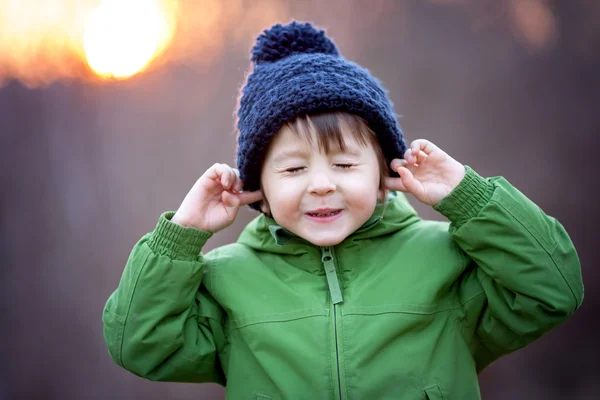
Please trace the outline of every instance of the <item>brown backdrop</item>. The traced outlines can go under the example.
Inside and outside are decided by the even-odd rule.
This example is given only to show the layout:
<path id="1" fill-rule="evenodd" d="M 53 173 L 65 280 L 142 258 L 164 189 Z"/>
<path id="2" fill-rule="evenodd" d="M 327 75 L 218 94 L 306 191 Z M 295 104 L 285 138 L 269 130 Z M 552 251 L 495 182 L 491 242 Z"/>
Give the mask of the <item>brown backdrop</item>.
<path id="1" fill-rule="evenodd" d="M 146 232 L 152 230 L 161 211 L 176 209 L 195 180 L 214 162 L 232 163 L 235 144 L 232 115 L 237 91 L 248 63 L 247 52 L 258 31 L 252 27 L 242 45 L 228 46 L 241 31 L 224 32 L 221 54 L 209 63 L 169 63 L 126 81 L 99 85 L 79 80 L 58 82 L 46 87 L 28 88 L 13 80 L 0 89 L 0 213 L 0 297 L 2 372 L 0 376 L 0 398 L 97 399 L 222 399 L 225 391 L 217 385 L 154 383 L 138 378 L 117 367 L 108 356 L 102 334 L 101 312 L 108 295 L 115 289 L 132 245 Z M 597 356 L 598 254 L 598 208 L 599 94 L 600 3 L 592 1 L 378 1 L 356 2 L 276 2 L 287 19 L 311 20 L 328 30 L 344 55 L 370 69 L 389 90 L 408 141 L 424 136 L 484 176 L 502 175 L 567 228 L 582 260 L 586 295 L 583 306 L 569 321 L 528 347 L 496 362 L 480 376 L 484 399 L 591 399 L 600 397 Z M 255 213 L 244 208 L 234 226 L 214 236 L 206 250 L 233 241 Z M 409 198 L 424 218 L 443 219 L 441 215 Z"/>

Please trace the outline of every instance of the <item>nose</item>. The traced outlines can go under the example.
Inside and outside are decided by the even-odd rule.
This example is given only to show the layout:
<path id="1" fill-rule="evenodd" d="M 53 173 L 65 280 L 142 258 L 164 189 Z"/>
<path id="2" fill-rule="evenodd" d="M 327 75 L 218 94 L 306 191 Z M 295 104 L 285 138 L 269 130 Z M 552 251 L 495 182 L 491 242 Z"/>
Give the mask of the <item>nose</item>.
<path id="1" fill-rule="evenodd" d="M 327 195 L 332 193 L 336 191 L 336 185 L 332 182 L 330 178 L 326 173 L 322 172 L 316 172 L 311 176 L 311 180 L 307 188 L 308 194 L 321 195 Z"/>

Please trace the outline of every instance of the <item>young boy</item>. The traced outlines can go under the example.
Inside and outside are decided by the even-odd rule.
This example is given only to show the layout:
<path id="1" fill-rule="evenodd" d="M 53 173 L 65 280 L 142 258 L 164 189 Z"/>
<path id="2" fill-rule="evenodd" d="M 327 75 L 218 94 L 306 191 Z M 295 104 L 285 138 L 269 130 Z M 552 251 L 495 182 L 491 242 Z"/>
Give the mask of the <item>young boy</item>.
<path id="1" fill-rule="evenodd" d="M 177 211 L 162 214 L 154 231 L 145 235 L 134 247 L 118 287 L 106 304 L 103 317 L 107 347 L 114 361 L 137 375 L 153 380 L 219 383 L 226 386 L 227 398 L 291 399 L 475 399 L 480 398 L 477 374 L 499 357 L 526 345 L 565 320 L 582 303 L 583 289 L 578 256 L 564 228 L 501 177 L 485 179 L 425 139 L 415 140 L 407 148 L 384 89 L 367 71 L 339 56 L 334 43 L 310 25 L 295 23 L 274 26 L 259 36 L 252 57 L 254 67 L 243 89 L 238 111 L 238 169 L 215 163 L 196 182 Z M 240 207 L 247 204 L 263 212 L 243 230 L 237 242 L 201 255 L 202 247 L 212 234 L 232 224 Z M 410 193 L 448 218 L 450 223 L 421 220 L 401 192 Z"/>

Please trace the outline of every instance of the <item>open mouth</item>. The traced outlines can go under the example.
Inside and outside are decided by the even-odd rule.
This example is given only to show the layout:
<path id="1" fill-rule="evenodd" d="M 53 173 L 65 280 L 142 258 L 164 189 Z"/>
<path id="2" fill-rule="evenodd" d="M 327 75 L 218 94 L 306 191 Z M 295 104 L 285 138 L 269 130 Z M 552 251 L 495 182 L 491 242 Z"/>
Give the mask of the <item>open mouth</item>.
<path id="1" fill-rule="evenodd" d="M 336 219 L 341 215 L 342 211 L 340 208 L 339 210 L 335 210 L 324 212 L 310 212 L 306 213 L 306 216 L 311 220 L 319 222 L 330 222 Z"/>
<path id="2" fill-rule="evenodd" d="M 307 213 L 307 215 L 315 217 L 327 217 L 339 214 L 342 211 L 340 210 L 334 210 L 329 212 L 323 213 Z"/>

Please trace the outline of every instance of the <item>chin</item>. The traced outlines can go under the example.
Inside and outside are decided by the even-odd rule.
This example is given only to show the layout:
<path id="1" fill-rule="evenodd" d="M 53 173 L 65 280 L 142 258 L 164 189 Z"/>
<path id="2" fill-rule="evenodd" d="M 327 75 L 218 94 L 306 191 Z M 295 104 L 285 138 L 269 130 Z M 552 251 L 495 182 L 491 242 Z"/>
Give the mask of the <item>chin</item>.
<path id="1" fill-rule="evenodd" d="M 345 238 L 346 237 L 342 238 L 312 238 L 306 239 L 310 242 L 315 245 L 322 247 L 331 247 L 336 245 L 342 242 Z"/>

